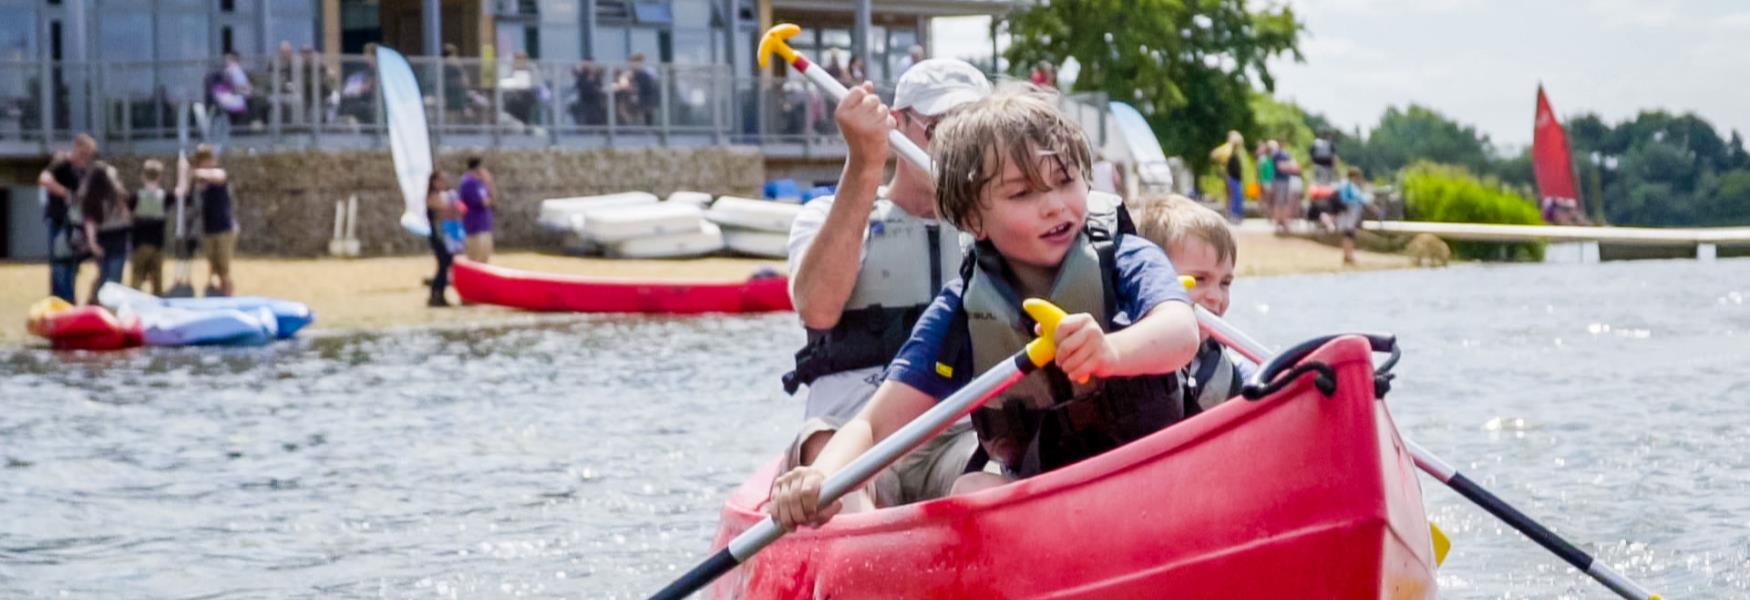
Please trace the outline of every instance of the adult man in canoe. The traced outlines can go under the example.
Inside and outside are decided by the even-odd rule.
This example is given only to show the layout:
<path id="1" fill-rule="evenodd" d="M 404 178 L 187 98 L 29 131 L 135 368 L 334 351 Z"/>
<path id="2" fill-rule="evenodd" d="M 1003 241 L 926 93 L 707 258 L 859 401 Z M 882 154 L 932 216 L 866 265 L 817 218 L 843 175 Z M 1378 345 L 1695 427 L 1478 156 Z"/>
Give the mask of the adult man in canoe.
<path id="1" fill-rule="evenodd" d="M 802 385 L 808 385 L 804 426 L 791 449 L 786 467 L 809 464 L 842 423 L 857 415 L 882 381 L 884 367 L 907 339 L 916 321 L 946 280 L 958 275 L 962 254 L 958 230 L 936 219 L 934 182 L 929 171 L 900 160 L 887 186 L 879 186 L 888 156 L 888 131 L 895 130 L 927 149 L 934 124 L 945 112 L 988 95 L 992 87 L 984 75 L 963 61 L 936 58 L 920 62 L 904 73 L 896 86 L 893 108 L 883 105 L 870 83 L 852 88 L 836 109 L 835 118 L 850 147 L 836 195 L 808 202 L 794 221 L 789 242 L 790 294 L 809 336 L 807 345 L 796 354 L 796 370 L 784 376 L 785 389 L 793 393 Z M 963 421 L 893 465 L 872 482 L 877 505 L 894 505 L 946 495 L 977 449 L 976 437 Z"/>

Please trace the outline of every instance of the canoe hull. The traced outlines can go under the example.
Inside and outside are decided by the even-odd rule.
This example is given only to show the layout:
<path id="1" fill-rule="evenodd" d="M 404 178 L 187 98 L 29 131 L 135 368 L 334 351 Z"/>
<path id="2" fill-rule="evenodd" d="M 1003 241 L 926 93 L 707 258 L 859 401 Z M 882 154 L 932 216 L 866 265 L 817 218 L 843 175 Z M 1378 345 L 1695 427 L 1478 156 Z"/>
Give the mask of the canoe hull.
<path id="1" fill-rule="evenodd" d="M 983 493 L 840 517 L 829 526 L 786 536 L 712 587 L 715 597 L 952 598 L 1149 598 L 1168 597 L 1429 598 L 1435 596 L 1434 557 L 1415 469 L 1382 402 L 1374 400 L 1366 342 L 1351 338 L 1337 341 L 1311 356 L 1338 369 L 1339 392 L 1328 399 L 1303 380 L 1260 402 L 1235 401 L 1115 451 L 1054 472 Z M 724 508 L 717 549 L 758 520 L 775 462 L 734 492 Z"/>
<path id="2" fill-rule="evenodd" d="M 739 282 L 642 281 L 540 273 L 510 269 L 459 259 L 453 265 L 452 277 L 455 288 L 465 302 L 497 305 L 536 311 L 607 313 L 692 314 L 716 312 L 743 313 L 792 310 L 786 277 L 778 276 L 751 279 Z"/>

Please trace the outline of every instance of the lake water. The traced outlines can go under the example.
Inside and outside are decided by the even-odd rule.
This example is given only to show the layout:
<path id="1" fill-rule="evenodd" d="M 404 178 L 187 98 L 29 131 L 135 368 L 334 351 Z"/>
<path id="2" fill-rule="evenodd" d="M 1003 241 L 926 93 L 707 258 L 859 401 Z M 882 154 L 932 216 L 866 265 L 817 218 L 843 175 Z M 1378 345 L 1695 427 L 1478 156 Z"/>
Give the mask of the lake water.
<path id="1" fill-rule="evenodd" d="M 55 354 L 39 349 L 0 349 L 0 597 L 232 598 L 279 597 L 643 597 L 704 556 L 725 492 L 780 449 L 800 419 L 800 403 L 783 395 L 777 381 L 802 337 L 792 314 L 745 317 L 659 318 L 577 317 L 482 328 L 321 337 L 263 349 L 142 351 L 112 355 Z M 1560 265 L 1493 266 L 1241 280 L 1230 320 L 1276 346 L 1335 331 L 1395 331 L 1407 351 L 1389 404 L 1405 433 L 1620 570 L 1671 597 L 1750 598 L 1750 259 Z M 1431 479 L 1423 478 L 1429 514 L 1455 541 L 1439 579 L 1445 596 L 1455 598 L 1604 598 L 1608 592 Z"/>

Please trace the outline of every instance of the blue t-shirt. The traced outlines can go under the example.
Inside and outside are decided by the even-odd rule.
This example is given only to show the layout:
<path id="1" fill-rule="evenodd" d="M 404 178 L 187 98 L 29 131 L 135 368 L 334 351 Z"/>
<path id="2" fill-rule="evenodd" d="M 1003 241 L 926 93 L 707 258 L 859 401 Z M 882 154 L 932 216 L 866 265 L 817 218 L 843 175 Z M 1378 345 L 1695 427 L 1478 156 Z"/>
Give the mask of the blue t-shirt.
<path id="1" fill-rule="evenodd" d="M 948 336 L 970 337 L 969 329 L 963 319 L 956 328 L 954 315 L 962 310 L 962 291 L 965 280 L 957 279 L 946 285 L 918 320 L 908 339 L 887 369 L 886 378 L 904 383 L 938 400 L 946 398 L 975 377 L 972 352 L 960 352 L 951 368 L 952 377 L 943 377 L 935 371 L 939 352 Z M 1120 236 L 1114 257 L 1118 277 L 1115 283 L 1117 315 L 1113 315 L 1112 322 L 1120 328 L 1129 325 L 1166 301 L 1191 302 L 1166 254 L 1156 245 L 1139 235 Z"/>
<path id="2" fill-rule="evenodd" d="M 1345 181 L 1339 186 L 1338 191 L 1339 198 L 1344 205 L 1357 205 L 1365 203 L 1366 199 L 1364 191 L 1358 186 L 1351 181 Z"/>

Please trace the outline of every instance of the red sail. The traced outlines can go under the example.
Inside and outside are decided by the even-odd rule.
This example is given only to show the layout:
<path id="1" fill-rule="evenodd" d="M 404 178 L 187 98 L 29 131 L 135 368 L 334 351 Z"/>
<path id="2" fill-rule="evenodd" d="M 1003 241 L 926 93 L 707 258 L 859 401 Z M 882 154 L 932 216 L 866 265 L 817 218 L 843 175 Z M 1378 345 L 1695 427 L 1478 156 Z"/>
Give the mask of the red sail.
<path id="1" fill-rule="evenodd" d="M 1537 103 L 1532 154 L 1532 162 L 1540 197 L 1544 199 L 1573 199 L 1578 209 L 1578 197 L 1569 146 L 1564 131 L 1551 108 L 1541 84 L 1537 93 Z"/>

